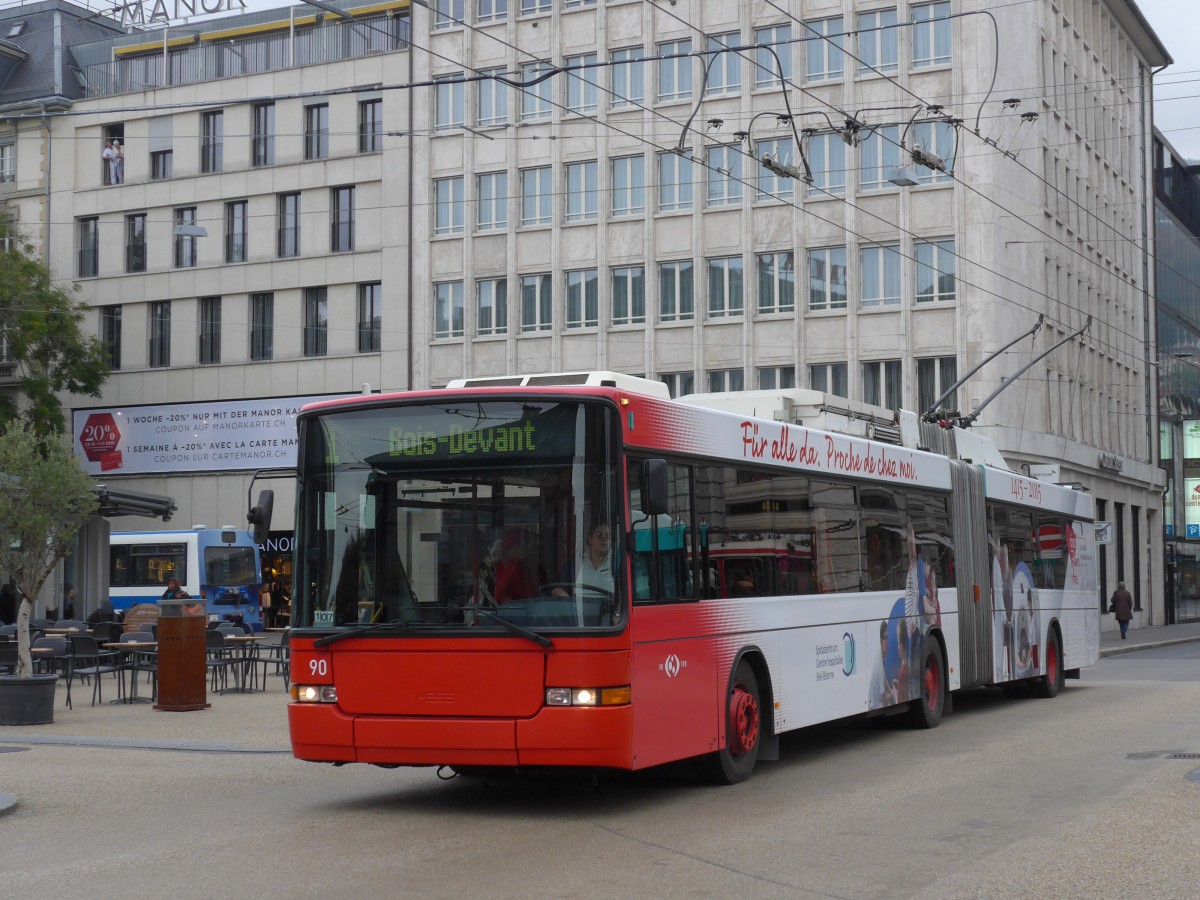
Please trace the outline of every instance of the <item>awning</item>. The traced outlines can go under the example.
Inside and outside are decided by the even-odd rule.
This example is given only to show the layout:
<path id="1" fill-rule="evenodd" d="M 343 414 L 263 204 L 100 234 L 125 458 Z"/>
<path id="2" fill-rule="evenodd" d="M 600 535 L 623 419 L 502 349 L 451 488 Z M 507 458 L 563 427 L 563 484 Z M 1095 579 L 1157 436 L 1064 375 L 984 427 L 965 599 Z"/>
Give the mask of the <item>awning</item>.
<path id="1" fill-rule="evenodd" d="M 106 517 L 112 517 L 132 515 L 160 518 L 165 522 L 170 520 L 177 507 L 173 498 L 128 490 L 118 489 L 101 484 L 94 487 L 100 504 L 97 514 Z"/>

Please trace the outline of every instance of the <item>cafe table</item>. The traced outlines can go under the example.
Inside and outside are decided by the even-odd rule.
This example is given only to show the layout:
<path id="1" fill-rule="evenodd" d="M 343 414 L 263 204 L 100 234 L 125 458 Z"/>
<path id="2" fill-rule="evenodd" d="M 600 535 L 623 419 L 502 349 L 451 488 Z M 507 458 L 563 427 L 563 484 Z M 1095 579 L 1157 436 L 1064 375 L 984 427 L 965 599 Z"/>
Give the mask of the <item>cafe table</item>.
<path id="1" fill-rule="evenodd" d="M 136 667 L 136 662 L 138 654 L 149 655 L 155 653 L 157 649 L 157 642 L 112 642 L 101 645 L 105 648 L 123 652 L 128 659 L 131 678 L 131 683 L 129 691 L 125 697 L 110 701 L 112 703 L 124 703 L 153 702 L 151 698 L 138 697 L 137 692 L 138 671 Z"/>

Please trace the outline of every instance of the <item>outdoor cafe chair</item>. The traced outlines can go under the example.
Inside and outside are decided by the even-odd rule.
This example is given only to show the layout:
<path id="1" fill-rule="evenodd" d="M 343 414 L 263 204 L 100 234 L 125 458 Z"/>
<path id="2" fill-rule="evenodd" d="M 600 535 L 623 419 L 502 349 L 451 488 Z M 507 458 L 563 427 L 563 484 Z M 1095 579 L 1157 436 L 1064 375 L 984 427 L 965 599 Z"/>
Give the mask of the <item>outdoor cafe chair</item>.
<path id="1" fill-rule="evenodd" d="M 157 650 L 143 649 L 129 652 L 127 666 L 130 672 L 131 681 L 137 678 L 139 674 L 145 673 L 152 686 L 152 697 L 157 697 Z M 120 639 L 120 643 L 151 643 L 149 639 L 154 637 L 146 632 L 130 632 L 122 635 Z M 131 696 L 135 693 L 131 686 Z"/>
<path id="2" fill-rule="evenodd" d="M 90 634 L 100 645 L 117 641 L 121 635 L 120 626 L 110 622 L 101 622 L 93 625 L 90 629 Z"/>
<path id="3" fill-rule="evenodd" d="M 78 619 L 71 619 L 64 618 L 56 620 L 53 627 L 57 629 L 75 629 L 80 631 L 84 630 L 85 625 L 83 621 Z"/>
<path id="4" fill-rule="evenodd" d="M 15 673 L 18 660 L 18 645 L 14 642 L 5 642 L 0 644 L 0 674 L 11 674 Z"/>
<path id="5" fill-rule="evenodd" d="M 152 637 L 156 637 L 157 622 L 142 622 L 139 627 L 139 631 L 143 633 L 149 633 Z"/>
<path id="6" fill-rule="evenodd" d="M 68 651 L 66 638 L 62 636 L 43 636 L 39 634 L 38 638 L 31 639 L 31 649 L 46 650 L 51 652 L 44 654 L 35 654 L 33 662 L 35 669 L 39 668 L 46 673 L 65 673 L 67 655 Z"/>
<path id="7" fill-rule="evenodd" d="M 210 690 L 217 690 L 219 672 L 222 691 L 227 685 L 229 669 L 237 665 L 240 661 L 233 654 L 230 647 L 225 643 L 225 636 L 217 630 L 205 631 L 206 643 L 206 667 L 210 673 L 211 681 Z"/>
<path id="8" fill-rule="evenodd" d="M 0 638 L 6 638 L 10 637 L 15 639 L 17 626 L 14 624 L 7 624 L 0 626 Z"/>
<path id="9" fill-rule="evenodd" d="M 93 637 L 77 634 L 70 639 L 67 657 L 68 668 L 66 705 L 72 709 L 71 694 L 71 686 L 75 677 L 92 678 L 92 706 L 96 705 L 97 699 L 103 702 L 102 689 L 103 675 L 112 674 L 119 679 L 118 692 L 121 697 L 125 691 L 123 677 L 124 667 L 117 652 L 101 650 Z"/>
<path id="10" fill-rule="evenodd" d="M 275 666 L 275 674 L 283 676 L 285 689 L 289 686 L 289 677 L 290 649 L 288 633 L 284 632 L 280 636 L 279 644 L 265 644 L 262 648 L 262 654 L 258 661 L 263 664 L 263 682 L 265 690 L 267 671 L 271 665 Z"/>

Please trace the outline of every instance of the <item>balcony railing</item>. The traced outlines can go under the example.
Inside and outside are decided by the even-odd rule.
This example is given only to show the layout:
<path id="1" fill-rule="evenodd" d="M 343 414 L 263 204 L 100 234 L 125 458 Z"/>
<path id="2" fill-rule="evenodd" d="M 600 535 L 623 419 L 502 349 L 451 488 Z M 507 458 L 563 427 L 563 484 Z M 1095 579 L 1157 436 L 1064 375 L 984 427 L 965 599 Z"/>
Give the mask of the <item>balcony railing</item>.
<path id="1" fill-rule="evenodd" d="M 410 29 L 408 17 L 376 15 L 359 17 L 352 21 L 325 21 L 321 24 L 273 34 L 154 51 L 143 55 L 90 65 L 86 70 L 86 92 L 88 97 L 102 97 L 170 86 L 187 85 L 301 66 L 332 62 L 402 49 L 408 46 Z M 164 48 L 170 40 L 170 34 L 163 34 Z"/>

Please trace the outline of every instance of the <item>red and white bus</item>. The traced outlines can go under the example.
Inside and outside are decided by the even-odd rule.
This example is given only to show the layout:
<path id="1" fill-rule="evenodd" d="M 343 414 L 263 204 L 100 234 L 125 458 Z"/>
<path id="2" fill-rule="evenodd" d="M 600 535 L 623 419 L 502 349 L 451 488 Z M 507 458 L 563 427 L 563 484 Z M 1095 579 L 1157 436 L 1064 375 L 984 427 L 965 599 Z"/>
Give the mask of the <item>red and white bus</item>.
<path id="1" fill-rule="evenodd" d="M 919 727 L 937 726 L 951 691 L 991 685 L 1052 695 L 1098 657 L 1099 629 L 1092 497 L 1009 471 L 979 437 L 960 431 L 954 456 L 918 450 L 912 435 L 938 431 L 909 416 L 903 444 L 825 431 L 786 420 L 795 403 L 761 417 L 708 407 L 703 396 L 675 402 L 657 382 L 611 373 L 581 373 L 457 383 L 440 390 L 356 397 L 307 405 L 300 414 L 290 727 L 294 756 L 311 761 L 447 767 L 461 773 L 528 767 L 579 767 L 633 770 L 693 758 L 707 777 L 730 784 L 748 777 L 758 760 L 774 758 L 782 732 L 851 715 L 905 714 Z M 761 582 L 747 591 L 732 572 L 741 562 L 758 569 Z M 1065 535 L 1049 552 L 1041 535 Z M 771 400 L 751 391 L 755 411 Z"/>

